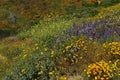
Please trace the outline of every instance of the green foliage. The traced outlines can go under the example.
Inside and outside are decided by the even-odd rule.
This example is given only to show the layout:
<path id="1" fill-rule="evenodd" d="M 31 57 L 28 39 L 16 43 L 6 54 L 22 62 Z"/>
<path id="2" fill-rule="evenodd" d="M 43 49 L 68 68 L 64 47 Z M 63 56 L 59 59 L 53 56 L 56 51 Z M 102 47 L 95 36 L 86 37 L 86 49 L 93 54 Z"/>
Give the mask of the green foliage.
<path id="1" fill-rule="evenodd" d="M 28 30 L 26 32 L 26 30 L 21 32 L 19 35 L 21 39 L 28 38 L 26 37 L 30 38 L 41 45 L 43 45 L 43 43 L 44 43 L 50 47 L 51 44 L 51 47 L 54 41 L 54 38 L 58 35 L 60 35 L 63 31 L 67 30 L 68 27 L 72 25 L 75 20 L 75 18 L 71 19 L 73 18 L 68 19 L 70 18 L 62 18 L 59 17 L 55 19 L 41 20 L 40 20 L 39 24 L 36 25 L 32 27 Z M 39 35 L 41 36 L 38 36 Z"/>
<path id="2" fill-rule="evenodd" d="M 91 17 L 94 16 L 98 14 L 98 12 L 94 7 L 90 7 L 86 6 L 88 7 L 82 6 L 83 7 L 78 7 L 74 5 L 66 7 L 66 9 L 67 13 L 73 15 L 75 17 L 82 18 L 83 16 L 83 18 L 87 17 Z"/>
<path id="3" fill-rule="evenodd" d="M 50 79 L 54 79 L 54 75 L 55 75 L 54 71 L 55 69 L 53 59 L 53 57 L 51 57 L 49 52 L 45 51 L 40 53 L 35 53 L 35 52 L 24 55 L 22 55 L 18 58 L 20 58 L 19 61 L 18 61 L 13 65 L 9 71 L 7 71 L 7 73 L 4 79 L 2 80 L 9 80 L 13 79 L 11 80 L 17 80 L 15 79 L 20 80 L 25 80 L 29 79 L 30 80 L 37 79 L 42 80 L 40 79 L 45 79 L 49 80 Z M 41 54 L 42 53 L 44 54 Z"/>
<path id="4" fill-rule="evenodd" d="M 108 6 L 114 5 L 120 2 L 119 0 L 103 0 L 101 4 L 99 6 L 109 7 Z"/>
<path id="5" fill-rule="evenodd" d="M 86 0 L 83 0 L 82 5 L 83 6 L 87 7 L 90 6 Z"/>

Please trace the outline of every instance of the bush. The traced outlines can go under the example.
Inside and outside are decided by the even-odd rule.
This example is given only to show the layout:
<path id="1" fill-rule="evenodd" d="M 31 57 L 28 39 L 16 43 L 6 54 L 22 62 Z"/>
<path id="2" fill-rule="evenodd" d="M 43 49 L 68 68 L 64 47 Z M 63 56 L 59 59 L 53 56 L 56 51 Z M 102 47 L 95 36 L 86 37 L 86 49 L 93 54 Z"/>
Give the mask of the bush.
<path id="1" fill-rule="evenodd" d="M 18 61 L 11 67 L 9 71 L 7 71 L 7 73 L 3 80 L 17 80 L 15 79 L 20 80 L 34 80 L 32 79 L 37 80 L 37 79 L 39 80 L 43 79 L 48 80 L 53 79 L 51 80 L 55 80 L 56 77 L 54 76 L 56 75 L 55 70 L 56 72 L 55 67 L 55 65 L 53 61 L 54 60 L 52 56 L 51 56 L 52 54 L 45 50 L 44 52 L 36 53 L 34 53 L 34 52 L 30 54 L 31 53 L 22 55 L 19 57 L 19 61 Z"/>
<path id="2" fill-rule="evenodd" d="M 99 61 L 101 62 L 97 62 L 89 65 L 88 68 L 87 73 L 89 80 L 91 79 L 94 80 L 111 80 L 113 77 L 112 69 L 110 68 L 109 64 L 104 61 Z"/>

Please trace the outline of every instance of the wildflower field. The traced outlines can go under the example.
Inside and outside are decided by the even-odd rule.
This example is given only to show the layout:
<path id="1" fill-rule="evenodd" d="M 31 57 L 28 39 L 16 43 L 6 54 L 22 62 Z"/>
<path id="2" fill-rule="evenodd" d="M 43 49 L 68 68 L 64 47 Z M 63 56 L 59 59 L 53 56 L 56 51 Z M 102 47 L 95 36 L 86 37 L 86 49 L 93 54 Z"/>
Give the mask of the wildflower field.
<path id="1" fill-rule="evenodd" d="M 0 0 L 0 80 L 120 80 L 120 0 Z"/>

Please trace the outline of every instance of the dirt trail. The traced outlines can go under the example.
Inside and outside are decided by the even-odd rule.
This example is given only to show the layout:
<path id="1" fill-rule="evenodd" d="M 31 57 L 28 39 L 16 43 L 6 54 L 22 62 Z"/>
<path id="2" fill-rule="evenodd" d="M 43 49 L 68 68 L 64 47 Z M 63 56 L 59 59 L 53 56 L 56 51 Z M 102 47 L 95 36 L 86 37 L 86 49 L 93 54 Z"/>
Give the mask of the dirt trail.
<path id="1" fill-rule="evenodd" d="M 5 58 L 7 57 L 5 57 L 0 54 L 0 63 L 3 63 Z"/>
<path id="2" fill-rule="evenodd" d="M 5 43 L 3 47 L 1 44 L 2 48 L 0 50 L 1 50 L 15 42 L 17 39 L 18 41 L 18 36 L 16 34 L 15 36 L 11 36 L 3 38 L 1 41 Z M 6 62 L 4 61 L 7 60 L 7 57 L 3 56 L 1 52 L 0 55 L 0 63 Z"/>
<path id="3" fill-rule="evenodd" d="M 18 40 L 18 36 L 16 34 L 15 36 L 11 36 L 3 38 L 1 41 L 4 43 L 5 43 L 3 47 L 2 48 L 6 47 Z"/>

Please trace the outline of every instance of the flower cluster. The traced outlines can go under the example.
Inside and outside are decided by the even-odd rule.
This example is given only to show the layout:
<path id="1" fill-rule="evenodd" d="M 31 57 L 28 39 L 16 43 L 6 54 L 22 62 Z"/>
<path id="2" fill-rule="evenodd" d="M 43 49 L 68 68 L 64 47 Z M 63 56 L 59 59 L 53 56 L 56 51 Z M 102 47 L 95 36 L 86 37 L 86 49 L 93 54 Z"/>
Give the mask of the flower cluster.
<path id="1" fill-rule="evenodd" d="M 90 64 L 88 67 L 87 73 L 88 77 L 94 80 L 110 80 L 113 76 L 112 71 L 109 65 L 109 64 L 104 61 L 99 61 L 101 62 L 97 62 L 93 64 Z"/>
<path id="2" fill-rule="evenodd" d="M 80 50 L 78 49 L 80 49 L 84 52 L 86 53 L 87 51 L 87 43 L 84 39 L 80 38 L 82 39 L 77 40 L 74 45 L 75 45 L 76 49 Z"/>
<path id="3" fill-rule="evenodd" d="M 110 42 L 112 43 L 104 44 L 103 43 L 104 50 L 110 54 L 120 55 L 120 42 Z"/>
<path id="4" fill-rule="evenodd" d="M 65 49 L 63 51 L 64 59 L 71 62 L 71 63 L 75 63 L 79 62 L 82 58 L 82 53 L 87 53 L 87 47 L 88 49 L 87 44 L 87 42 L 83 39 L 81 38 L 71 44 L 65 47 Z"/>
<path id="5" fill-rule="evenodd" d="M 87 43 L 85 39 L 81 38 L 79 39 L 71 44 L 71 45 L 66 46 L 65 48 L 65 52 L 70 52 L 68 51 L 72 52 L 76 52 L 80 50 L 84 51 L 85 53 L 87 50 Z"/>
<path id="6" fill-rule="evenodd" d="M 120 42 L 111 42 L 113 43 L 109 43 L 110 51 L 109 53 L 116 54 L 120 55 Z"/>
<path id="7" fill-rule="evenodd" d="M 67 80 L 66 76 L 62 76 L 58 79 L 61 80 Z"/>

